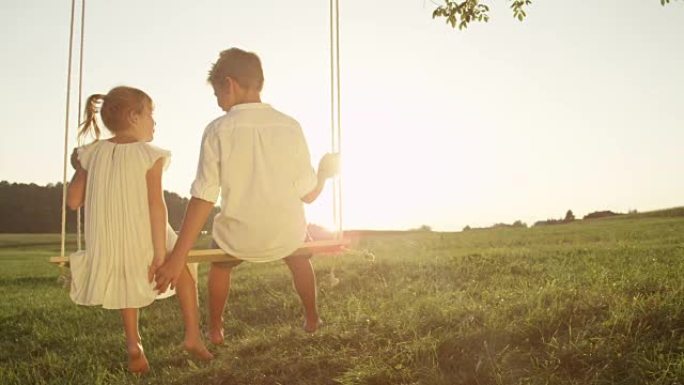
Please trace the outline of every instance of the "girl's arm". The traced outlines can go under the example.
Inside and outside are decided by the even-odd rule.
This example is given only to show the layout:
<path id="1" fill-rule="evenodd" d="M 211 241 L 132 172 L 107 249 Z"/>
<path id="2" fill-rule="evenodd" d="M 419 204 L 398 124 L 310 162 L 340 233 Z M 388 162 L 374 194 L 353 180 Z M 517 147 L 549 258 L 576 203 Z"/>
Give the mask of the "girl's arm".
<path id="1" fill-rule="evenodd" d="M 164 199 L 162 185 L 162 175 L 164 162 L 164 158 L 159 158 L 147 172 L 146 177 L 151 228 L 152 239 L 154 251 L 154 260 L 153 265 L 162 263 L 167 253 L 166 246 L 167 212 L 167 207 Z"/>
<path id="2" fill-rule="evenodd" d="M 79 165 L 71 181 L 68 186 L 67 191 L 67 204 L 70 209 L 75 210 L 79 209 L 83 205 L 84 201 L 87 178 L 87 172 Z"/>

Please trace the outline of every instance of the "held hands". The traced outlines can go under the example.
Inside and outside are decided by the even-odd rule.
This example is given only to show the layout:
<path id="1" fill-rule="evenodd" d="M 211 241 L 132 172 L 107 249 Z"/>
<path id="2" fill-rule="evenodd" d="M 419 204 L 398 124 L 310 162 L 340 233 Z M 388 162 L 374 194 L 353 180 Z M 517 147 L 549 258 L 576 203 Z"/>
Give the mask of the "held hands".
<path id="1" fill-rule="evenodd" d="M 182 258 L 177 257 L 172 254 L 161 265 L 156 267 L 152 264 L 148 273 L 151 282 L 152 275 L 156 283 L 155 290 L 157 290 L 160 294 L 165 292 L 169 287 L 175 288 L 179 277 L 185 264 Z"/>
<path id="2" fill-rule="evenodd" d="M 163 264 L 165 259 L 165 255 L 157 255 L 155 252 L 155 256 L 151 264 L 148 269 L 148 282 L 152 283 L 154 280 L 155 273 Z"/>
<path id="3" fill-rule="evenodd" d="M 318 176 L 319 180 L 325 180 L 333 177 L 339 174 L 340 168 L 340 153 L 326 153 L 319 162 L 318 171 Z"/>

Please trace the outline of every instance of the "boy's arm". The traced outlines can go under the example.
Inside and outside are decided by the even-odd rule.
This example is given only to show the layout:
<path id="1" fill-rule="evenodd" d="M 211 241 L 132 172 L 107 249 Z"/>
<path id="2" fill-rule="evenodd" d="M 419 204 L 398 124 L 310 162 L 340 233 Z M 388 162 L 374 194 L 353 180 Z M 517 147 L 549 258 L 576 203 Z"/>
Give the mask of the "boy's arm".
<path id="1" fill-rule="evenodd" d="M 305 203 L 309 204 L 314 202 L 320 195 L 325 185 L 325 183 L 326 179 L 319 176 L 317 176 L 317 183 L 313 190 L 308 193 L 301 198 L 301 200 Z"/>
<path id="2" fill-rule="evenodd" d="M 339 173 L 339 164 L 340 160 L 339 153 L 328 153 L 323 156 L 320 161 L 317 173 L 317 183 L 313 190 L 312 190 L 301 198 L 302 201 L 306 203 L 311 203 L 316 200 L 321 193 L 325 185 L 326 180 L 333 177 Z"/>
<path id="3" fill-rule="evenodd" d="M 220 192 L 220 157 L 222 153 L 219 144 L 219 139 L 213 125 L 209 125 L 205 131 L 202 140 L 202 146 L 200 150 L 200 156 L 196 178 L 191 187 L 191 193 L 192 197 L 187 207 L 180 233 L 173 250 L 162 266 L 155 273 L 156 289 L 164 293 L 170 284 L 174 287 L 186 263 L 187 255 L 194 245 L 197 238 L 212 210 Z"/>
<path id="4" fill-rule="evenodd" d="M 87 171 L 79 166 L 76 171 L 71 181 L 68 186 L 67 191 L 67 204 L 70 209 L 75 210 L 79 209 L 83 205 L 84 201 L 87 178 Z"/>
<path id="5" fill-rule="evenodd" d="M 169 286 L 175 287 L 177 281 L 186 263 L 186 259 L 189 252 L 192 248 L 207 219 L 212 211 L 214 206 L 212 202 L 207 201 L 194 197 L 192 197 L 188 205 L 178 239 L 173 250 L 162 266 L 151 273 L 154 274 L 156 284 L 155 289 L 162 293 L 166 291 Z"/>
<path id="6" fill-rule="evenodd" d="M 162 264 L 166 255 L 166 230 L 168 219 L 167 207 L 164 199 L 162 185 L 162 177 L 163 167 L 165 160 L 160 157 L 147 172 L 146 177 L 147 190 L 152 239 L 154 252 L 154 258 L 152 263 L 148 272 L 148 280 L 152 281 L 154 271 L 158 266 Z"/>
<path id="7" fill-rule="evenodd" d="M 183 265 L 189 252 L 196 242 L 197 238 L 214 208 L 213 202 L 208 201 L 192 197 L 188 205 L 178 240 L 177 241 L 171 254 L 170 259 L 176 258 L 182 260 Z"/>

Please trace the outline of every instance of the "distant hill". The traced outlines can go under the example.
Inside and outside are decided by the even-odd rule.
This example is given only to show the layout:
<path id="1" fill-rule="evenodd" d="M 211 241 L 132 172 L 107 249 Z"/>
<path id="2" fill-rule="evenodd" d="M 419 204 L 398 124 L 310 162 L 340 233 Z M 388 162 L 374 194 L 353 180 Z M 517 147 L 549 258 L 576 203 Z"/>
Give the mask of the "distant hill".
<path id="1" fill-rule="evenodd" d="M 621 215 L 625 215 L 624 214 L 612 212 L 612 211 L 607 210 L 605 211 L 601 211 L 593 212 L 584 216 L 583 219 L 587 220 L 588 219 L 596 219 L 612 217 Z"/>
<path id="2" fill-rule="evenodd" d="M 684 216 L 684 207 L 674 207 L 676 208 L 671 208 L 652 211 L 639 213 L 635 211 L 627 213 L 617 213 L 609 210 L 597 211 L 585 215 L 582 219 L 583 221 L 604 220 L 634 219 L 645 218 L 679 217 Z M 536 222 L 534 226 L 545 225 L 558 225 L 575 222 L 576 220 L 549 219 L 549 220 Z"/>
<path id="3" fill-rule="evenodd" d="M 646 212 L 624 214 L 614 219 L 627 219 L 650 218 L 677 217 L 684 217 L 684 207 L 675 207 L 671 208 L 658 210 Z"/>

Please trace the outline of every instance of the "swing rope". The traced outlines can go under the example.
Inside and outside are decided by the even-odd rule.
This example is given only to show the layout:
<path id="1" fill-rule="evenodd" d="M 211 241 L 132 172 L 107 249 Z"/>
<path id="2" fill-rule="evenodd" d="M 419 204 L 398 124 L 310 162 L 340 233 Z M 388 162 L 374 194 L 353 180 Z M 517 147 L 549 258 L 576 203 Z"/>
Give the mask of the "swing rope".
<path id="1" fill-rule="evenodd" d="M 337 153 L 341 155 L 341 118 L 340 63 L 339 40 L 339 0 L 330 0 L 330 51 L 331 111 L 331 145 L 333 153 Z M 336 229 L 335 234 L 335 240 L 343 240 L 342 215 L 341 177 L 339 173 L 333 180 L 333 220 Z M 337 258 L 333 258 L 333 263 L 330 270 L 329 277 L 330 286 L 335 286 L 339 283 L 339 279 L 335 275 L 335 269 L 337 265 Z"/>
<path id="2" fill-rule="evenodd" d="M 341 154 L 341 118 L 340 63 L 339 40 L 339 0 L 331 0 L 330 5 L 330 36 L 331 44 L 330 48 L 331 62 L 331 129 L 332 151 Z M 342 215 L 341 178 L 339 174 L 333 179 L 333 218 L 336 228 L 336 239 L 342 238 Z"/>
<path id="3" fill-rule="evenodd" d="M 67 185 L 67 157 L 69 137 L 69 127 L 71 95 L 71 87 L 73 52 L 75 17 L 75 0 L 72 0 L 71 7 L 70 31 L 69 38 L 68 60 L 67 73 L 67 86 L 65 116 L 64 149 L 63 166 L 62 195 L 61 228 L 61 250 L 60 255 L 63 259 L 65 256 L 66 229 L 66 207 Z"/>
<path id="4" fill-rule="evenodd" d="M 80 41 L 79 76 L 78 99 L 78 109 L 77 116 L 79 120 L 82 115 L 83 87 L 83 72 L 84 50 L 85 22 L 85 0 L 82 0 L 81 5 L 81 30 Z M 82 208 L 77 209 L 77 251 L 82 251 L 82 223 L 81 225 Z"/>

